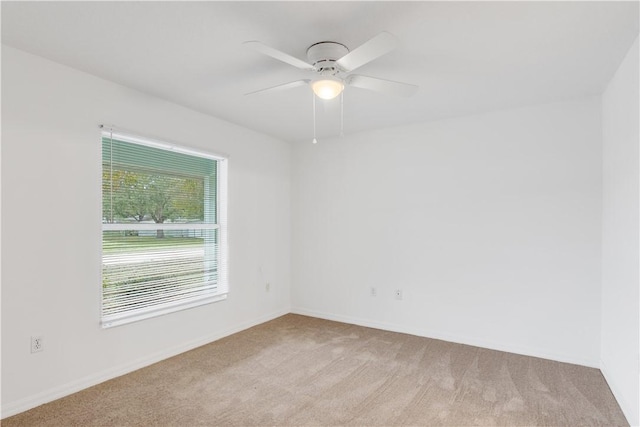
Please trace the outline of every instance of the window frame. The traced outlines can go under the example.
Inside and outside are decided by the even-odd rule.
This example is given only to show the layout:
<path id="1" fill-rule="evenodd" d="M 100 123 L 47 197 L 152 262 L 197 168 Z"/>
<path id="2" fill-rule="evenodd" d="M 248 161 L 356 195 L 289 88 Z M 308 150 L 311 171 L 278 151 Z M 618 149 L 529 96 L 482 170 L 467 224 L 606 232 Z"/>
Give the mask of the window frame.
<path id="1" fill-rule="evenodd" d="M 228 294 L 228 256 L 227 233 L 227 209 L 228 201 L 227 190 L 228 168 L 228 156 L 194 149 L 153 138 L 139 136 L 131 132 L 120 130 L 108 125 L 101 125 L 100 139 L 101 155 L 101 173 L 104 173 L 105 161 L 102 152 L 105 138 L 165 151 L 171 153 L 176 153 L 215 161 L 215 197 L 214 216 L 215 220 L 213 224 L 201 223 L 191 223 L 133 224 L 125 223 L 115 224 L 104 221 L 104 192 L 101 178 L 100 194 L 101 198 L 101 234 L 100 257 L 101 262 L 100 321 L 102 328 L 108 328 L 155 317 L 208 304 L 226 299 Z M 207 282 L 203 280 L 201 285 L 205 292 L 201 295 L 180 301 L 149 306 L 143 309 L 136 309 L 114 314 L 105 315 L 104 310 L 104 231 L 127 231 L 132 229 L 141 230 L 155 230 L 159 229 L 168 230 L 211 230 L 217 232 L 217 248 L 213 242 L 210 250 L 214 250 L 216 258 L 217 278 L 214 289 L 207 290 Z M 168 173 L 168 170 L 154 169 L 153 171 Z M 207 176 L 203 174 L 202 178 L 206 180 Z M 203 259 L 203 263 L 208 262 Z"/>

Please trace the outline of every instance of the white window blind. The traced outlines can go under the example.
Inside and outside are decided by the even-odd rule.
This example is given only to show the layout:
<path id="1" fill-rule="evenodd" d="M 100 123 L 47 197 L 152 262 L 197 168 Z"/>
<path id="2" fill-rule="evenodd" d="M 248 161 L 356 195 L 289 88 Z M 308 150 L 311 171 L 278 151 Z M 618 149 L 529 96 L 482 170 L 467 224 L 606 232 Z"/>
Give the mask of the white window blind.
<path id="1" fill-rule="evenodd" d="M 224 299 L 228 290 L 226 263 L 226 170 L 227 162 L 225 158 L 178 147 L 102 127 L 102 325 L 107 327 L 130 322 Z"/>

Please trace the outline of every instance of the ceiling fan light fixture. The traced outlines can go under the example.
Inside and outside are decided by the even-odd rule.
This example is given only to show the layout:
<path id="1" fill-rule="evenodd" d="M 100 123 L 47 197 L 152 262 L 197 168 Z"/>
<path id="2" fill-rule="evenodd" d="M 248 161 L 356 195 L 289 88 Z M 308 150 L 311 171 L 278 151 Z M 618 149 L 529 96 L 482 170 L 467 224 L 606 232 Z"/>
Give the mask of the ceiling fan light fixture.
<path id="1" fill-rule="evenodd" d="M 322 79 L 316 80 L 311 83 L 312 89 L 316 96 L 320 98 L 325 100 L 329 100 L 333 99 L 338 96 L 342 92 L 344 88 L 344 84 L 340 79 L 333 77 L 323 77 Z"/>

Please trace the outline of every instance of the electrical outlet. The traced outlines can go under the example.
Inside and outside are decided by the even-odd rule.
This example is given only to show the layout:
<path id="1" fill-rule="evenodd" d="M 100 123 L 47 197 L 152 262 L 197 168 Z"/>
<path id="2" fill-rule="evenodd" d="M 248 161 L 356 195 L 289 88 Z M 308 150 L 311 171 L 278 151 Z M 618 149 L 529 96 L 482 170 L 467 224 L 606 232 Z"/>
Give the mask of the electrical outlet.
<path id="1" fill-rule="evenodd" d="M 271 291 L 270 290 L 270 284 L 268 281 L 265 286 L 266 293 L 267 292 Z"/>
<path id="2" fill-rule="evenodd" d="M 402 300 L 403 298 L 403 291 L 401 289 L 397 289 L 396 291 L 395 289 L 395 298 L 398 300 Z"/>
<path id="3" fill-rule="evenodd" d="M 370 295 L 373 297 L 377 296 L 377 291 L 376 287 L 371 287 L 370 290 Z"/>
<path id="4" fill-rule="evenodd" d="M 31 353 L 34 353 L 43 351 L 43 337 L 41 336 L 32 336 L 31 339 Z"/>

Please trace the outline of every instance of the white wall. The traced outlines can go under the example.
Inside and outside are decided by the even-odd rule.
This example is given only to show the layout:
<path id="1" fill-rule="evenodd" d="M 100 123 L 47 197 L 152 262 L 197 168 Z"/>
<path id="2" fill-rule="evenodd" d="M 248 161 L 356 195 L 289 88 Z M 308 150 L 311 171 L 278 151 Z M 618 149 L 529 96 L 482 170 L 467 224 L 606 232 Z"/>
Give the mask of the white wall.
<path id="1" fill-rule="evenodd" d="M 631 424 L 640 426 L 640 249 L 640 193 L 639 145 L 640 141 L 639 122 L 639 47 L 637 38 L 602 96 L 603 134 L 603 254 L 601 368 L 612 390 Z"/>
<path id="2" fill-rule="evenodd" d="M 290 145 L 245 129 L 7 47 L 2 49 L 2 418 L 9 415 L 285 313 L 290 310 Z M 191 147 L 229 154 L 229 195 L 230 297 L 225 301 L 110 329 L 101 329 L 99 322 L 101 218 L 100 180 L 101 160 L 98 124 L 107 123 Z M 30 335 L 43 334 L 45 346 L 43 353 L 30 354 Z M 271 291 L 266 293 L 264 282 L 271 281 Z"/>
<path id="3" fill-rule="evenodd" d="M 495 112 L 481 115 L 363 133 L 313 144 L 299 143 L 292 154 L 292 311 L 338 320 L 592 366 L 599 364 L 601 229 L 601 116 L 599 96 L 574 101 Z M 403 289 L 404 300 L 394 299 L 394 289 Z M 377 297 L 369 296 L 371 287 L 377 287 Z"/>

